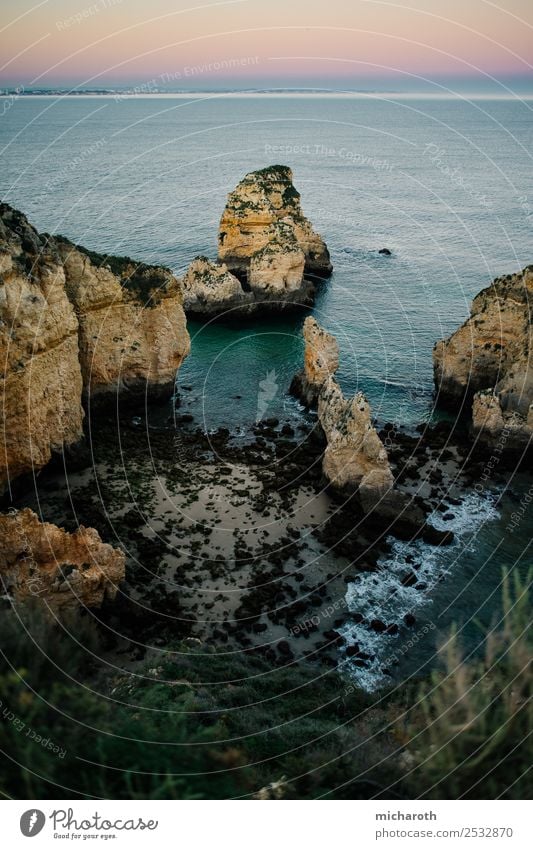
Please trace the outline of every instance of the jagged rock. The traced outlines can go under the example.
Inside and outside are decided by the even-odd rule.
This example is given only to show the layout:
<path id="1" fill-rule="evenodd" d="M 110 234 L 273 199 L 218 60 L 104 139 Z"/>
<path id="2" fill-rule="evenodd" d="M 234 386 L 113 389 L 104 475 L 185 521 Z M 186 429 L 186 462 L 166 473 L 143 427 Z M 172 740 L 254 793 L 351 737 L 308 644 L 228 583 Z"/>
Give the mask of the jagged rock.
<path id="1" fill-rule="evenodd" d="M 448 339 L 439 341 L 434 348 L 434 374 L 438 403 L 457 412 L 462 408 L 468 414 L 472 403 L 472 422 L 475 434 L 490 442 L 502 441 L 502 447 L 509 449 L 522 449 L 529 441 L 532 435 L 533 371 L 530 364 L 533 349 L 532 340 L 531 306 L 533 294 L 533 266 L 528 266 L 520 273 L 498 278 L 487 288 L 480 292 L 473 301 L 470 318 Z"/>
<path id="2" fill-rule="evenodd" d="M 285 221 L 279 221 L 272 227 L 272 235 L 267 244 L 251 256 L 248 271 L 248 284 L 254 294 L 258 297 L 271 295 L 278 296 L 281 300 L 288 293 L 299 293 L 302 288 L 305 262 L 305 255 L 297 240 L 291 227 Z"/>
<path id="3" fill-rule="evenodd" d="M 192 262 L 182 280 L 182 285 L 184 298 L 183 307 L 188 314 L 213 315 L 227 310 L 232 311 L 234 307 L 245 305 L 253 302 L 253 296 L 251 292 L 245 292 L 238 278 L 229 272 L 225 264 L 217 264 L 202 256 L 198 256 Z"/>
<path id="4" fill-rule="evenodd" d="M 523 416 L 513 411 L 504 411 L 499 397 L 491 390 L 475 393 L 472 405 L 472 432 L 477 436 L 494 447 L 501 447 L 502 453 L 506 447 L 512 449 L 519 450 L 527 446 L 531 440 L 533 432 L 533 404 L 531 404 L 527 412 L 527 416 Z"/>
<path id="5" fill-rule="evenodd" d="M 185 295 L 184 304 L 187 314 L 202 316 L 224 315 L 229 318 L 256 313 L 308 306 L 313 303 L 315 288 L 313 282 L 304 276 L 304 272 L 326 275 L 332 271 L 327 248 L 301 211 L 298 192 L 292 186 L 292 172 L 285 166 L 274 166 L 247 175 L 230 194 L 221 221 L 219 233 L 219 263 L 214 263 L 205 257 L 195 257 L 182 280 Z"/>
<path id="6" fill-rule="evenodd" d="M 309 316 L 305 319 L 303 327 L 303 335 L 305 344 L 304 359 L 304 369 L 293 377 L 290 392 L 298 397 L 308 406 L 314 406 L 318 401 L 320 390 L 330 376 L 335 374 L 339 365 L 339 348 L 336 338 L 321 327 L 313 317 Z"/>
<path id="7" fill-rule="evenodd" d="M 301 210 L 299 193 L 293 186 L 291 169 L 287 166 L 275 165 L 247 174 L 230 194 L 220 222 L 219 237 L 219 258 L 232 271 L 247 273 L 252 256 L 269 244 L 276 235 L 280 236 L 278 228 L 279 222 L 285 223 L 291 230 L 305 257 L 305 271 L 310 274 L 327 277 L 332 270 L 328 249 Z"/>
<path id="8" fill-rule="evenodd" d="M 4 372 L 1 402 L 0 425 L 3 434 L 0 461 L 0 487 L 2 491 L 19 475 L 41 469 L 54 455 L 76 445 L 83 438 L 82 394 L 94 400 L 121 390 L 121 394 L 148 390 L 154 394 L 172 394 L 175 373 L 189 349 L 180 285 L 168 269 L 137 264 L 127 258 L 105 257 L 75 246 L 66 240 L 38 233 L 20 212 L 0 203 L 0 350 Z"/>
<path id="9" fill-rule="evenodd" d="M 0 574 L 4 591 L 20 603 L 33 598 L 43 599 L 54 612 L 79 606 L 88 607 L 100 606 L 105 598 L 114 599 L 120 582 L 125 575 L 125 554 L 102 541 L 95 529 L 81 527 L 72 535 L 52 524 L 40 522 L 38 517 L 31 509 L 24 509 L 0 516 Z"/>
<path id="10" fill-rule="evenodd" d="M 242 282 L 230 272 L 225 264 L 215 263 L 204 257 L 195 257 L 182 280 L 184 295 L 184 308 L 187 314 L 193 316 L 208 316 L 223 315 L 229 319 L 245 315 L 310 305 L 314 291 L 313 283 L 303 278 L 304 256 L 291 231 L 279 224 L 278 233 L 272 241 L 251 258 L 246 282 Z"/>
<path id="11" fill-rule="evenodd" d="M 361 392 L 349 400 L 345 399 L 341 390 L 333 376 L 330 376 L 321 388 L 318 401 L 318 418 L 326 437 L 327 444 L 323 459 L 323 472 L 329 483 L 336 489 L 343 491 L 357 491 L 363 510 L 368 513 L 393 486 L 393 477 L 385 448 L 372 424 L 369 405 Z"/>
<path id="12" fill-rule="evenodd" d="M 444 546 L 451 545 L 454 541 L 455 537 L 453 532 L 449 530 L 445 531 L 436 528 L 429 523 L 424 526 L 422 536 L 423 540 L 429 544 L 439 546 Z"/>
<path id="13" fill-rule="evenodd" d="M 311 407 L 318 399 L 318 417 L 326 442 L 322 465 L 323 473 L 330 486 L 344 495 L 355 493 L 369 525 L 375 523 L 378 531 L 387 527 L 402 538 L 408 539 L 422 532 L 425 527 L 425 512 L 411 495 L 393 488 L 394 481 L 385 447 L 372 424 L 370 406 L 361 393 L 349 400 L 345 398 L 333 375 L 339 364 L 339 350 L 335 337 L 321 328 L 314 318 L 309 317 L 304 321 L 305 355 L 304 369 L 292 378 L 291 391 Z"/>

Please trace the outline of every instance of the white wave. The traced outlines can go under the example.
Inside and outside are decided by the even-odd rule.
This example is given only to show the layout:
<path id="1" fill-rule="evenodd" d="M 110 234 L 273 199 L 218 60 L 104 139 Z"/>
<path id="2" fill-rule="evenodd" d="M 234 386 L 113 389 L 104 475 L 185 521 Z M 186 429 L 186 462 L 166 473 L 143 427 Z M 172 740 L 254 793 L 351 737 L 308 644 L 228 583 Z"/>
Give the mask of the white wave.
<path id="1" fill-rule="evenodd" d="M 431 603 L 431 592 L 436 583 L 449 573 L 462 550 L 475 551 L 475 534 L 487 522 L 496 519 L 499 515 L 495 506 L 495 497 L 488 494 L 468 493 L 458 505 L 449 505 L 445 513 L 436 511 L 427 518 L 438 530 L 453 530 L 455 537 L 453 544 L 445 547 L 432 546 L 420 540 L 406 542 L 390 537 L 391 554 L 379 560 L 377 572 L 360 574 L 347 588 L 346 597 L 348 611 L 362 615 L 365 623 L 346 622 L 339 630 L 348 645 L 358 644 L 360 651 L 372 657 L 365 660 L 366 667 L 359 667 L 352 661 L 343 657 L 345 669 L 364 690 L 373 691 L 386 682 L 389 676 L 384 672 L 402 653 L 401 649 L 404 639 L 410 636 L 403 622 L 405 615 Z M 398 635 L 378 633 L 368 628 L 371 620 L 379 620 L 387 625 L 396 624 L 400 629 Z M 417 576 L 417 584 L 406 588 L 402 583 L 404 576 L 411 572 Z M 446 512 L 452 513 L 454 517 L 445 521 Z"/>

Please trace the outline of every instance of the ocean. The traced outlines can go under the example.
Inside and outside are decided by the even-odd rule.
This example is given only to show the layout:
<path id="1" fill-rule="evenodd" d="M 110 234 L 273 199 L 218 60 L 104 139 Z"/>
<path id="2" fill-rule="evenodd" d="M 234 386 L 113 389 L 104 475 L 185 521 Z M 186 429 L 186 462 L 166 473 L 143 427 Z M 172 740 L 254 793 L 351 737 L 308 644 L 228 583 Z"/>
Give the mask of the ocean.
<path id="1" fill-rule="evenodd" d="M 0 117 L 1 199 L 22 210 L 39 230 L 62 234 L 88 248 L 167 265 L 180 275 L 197 253 L 216 258 L 218 224 L 227 194 L 247 172 L 276 163 L 291 165 L 304 212 L 328 243 L 335 271 L 321 286 L 312 314 L 340 340 L 341 362 L 338 377 L 345 393 L 365 392 L 377 420 L 411 427 L 434 417 L 431 350 L 436 340 L 453 332 L 468 315 L 471 298 L 497 275 L 515 272 L 533 261 L 533 103 L 516 99 L 478 100 L 333 96 L 189 96 L 175 97 L 20 97 Z M 290 380 L 302 363 L 301 314 L 230 324 L 189 322 L 193 351 L 179 373 L 183 406 L 207 431 L 226 426 L 235 434 L 244 433 L 256 420 L 259 383 L 267 378 L 274 387 L 267 415 L 298 422 L 306 416 L 297 402 L 286 395 Z M 457 548 L 425 556 L 436 582 L 422 613 L 431 622 L 471 621 L 473 603 L 493 596 L 503 566 L 522 561 L 533 527 L 528 513 L 512 536 L 504 530 L 512 507 L 492 491 L 456 511 Z M 402 551 L 396 549 L 380 573 L 348 588 L 347 604 L 366 603 L 377 616 Z M 412 668 L 433 654 L 426 639 L 425 648 L 408 655 Z M 529 482 L 517 479 L 513 498 L 519 501 Z M 494 599 L 482 616 L 487 623 L 499 607 Z"/>

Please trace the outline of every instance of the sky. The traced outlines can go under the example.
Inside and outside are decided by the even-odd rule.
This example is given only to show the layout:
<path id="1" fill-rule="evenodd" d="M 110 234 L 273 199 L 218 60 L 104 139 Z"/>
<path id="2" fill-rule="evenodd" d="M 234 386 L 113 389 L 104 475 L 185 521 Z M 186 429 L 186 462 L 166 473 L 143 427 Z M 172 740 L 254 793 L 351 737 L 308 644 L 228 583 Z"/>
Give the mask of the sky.
<path id="1" fill-rule="evenodd" d="M 480 91 L 496 89 L 533 93 L 533 0 L 505 0 L 501 3 L 484 0 L 409 0 L 400 3 L 381 0 L 149 0 L 2 0 L 0 11 L 0 87 L 44 88 L 49 87 L 137 87 L 139 91 L 244 88 L 307 88 L 415 91 L 441 85 L 452 90 L 467 88 Z"/>

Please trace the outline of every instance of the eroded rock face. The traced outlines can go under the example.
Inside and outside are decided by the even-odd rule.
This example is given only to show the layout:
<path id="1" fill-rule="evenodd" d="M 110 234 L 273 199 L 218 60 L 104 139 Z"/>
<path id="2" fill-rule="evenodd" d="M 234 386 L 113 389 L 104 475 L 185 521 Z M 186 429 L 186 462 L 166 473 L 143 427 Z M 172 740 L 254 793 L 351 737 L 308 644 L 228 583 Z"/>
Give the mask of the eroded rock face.
<path id="1" fill-rule="evenodd" d="M 121 391 L 121 395 L 149 390 L 153 394 L 172 394 L 175 373 L 189 349 L 180 284 L 169 270 L 135 263 L 131 260 L 90 253 L 61 238 L 39 234 L 22 214 L 3 203 L 0 207 L 0 351 L 4 372 L 1 403 L 2 452 L 0 458 L 0 490 L 4 491 L 18 476 L 41 469 L 54 454 L 76 445 L 83 437 L 82 397 L 96 399 Z"/>
<path id="2" fill-rule="evenodd" d="M 304 255 L 305 272 L 320 276 L 328 276 L 332 270 L 328 249 L 323 240 L 315 231 L 301 210 L 300 195 L 293 185 L 291 169 L 286 166 L 275 165 L 247 174 L 234 190 L 230 193 L 221 219 L 219 233 L 219 258 L 233 272 L 247 273 L 252 256 L 260 251 L 275 238 L 284 240 L 283 234 L 279 229 L 279 223 L 283 222 L 289 227 Z"/>
<path id="3" fill-rule="evenodd" d="M 0 516 L 0 576 L 4 591 L 20 603 L 35 597 L 42 598 L 55 612 L 80 606 L 99 607 L 106 598 L 113 600 L 125 573 L 125 554 L 102 541 L 94 529 L 81 527 L 74 533 L 70 534 L 54 525 L 40 522 L 38 516 L 29 509 L 24 509 Z"/>
<path id="4" fill-rule="evenodd" d="M 239 280 L 229 272 L 225 264 L 217 264 L 202 256 L 198 256 L 192 262 L 182 280 L 182 285 L 184 297 L 184 309 L 188 314 L 211 315 L 222 312 L 252 301 L 251 293 L 245 293 Z"/>
<path id="5" fill-rule="evenodd" d="M 50 460 L 53 453 L 74 445 L 82 438 L 83 409 L 81 403 L 82 379 L 78 353 L 78 320 L 66 293 L 64 269 L 53 244 L 34 230 L 20 213 L 3 204 L 0 208 L 0 353 L 4 378 L 0 408 L 1 443 L 0 468 L 0 490 L 4 489 L 21 474 L 39 470 Z"/>
<path id="6" fill-rule="evenodd" d="M 336 338 L 321 327 L 311 315 L 305 319 L 303 326 L 303 334 L 305 345 L 303 370 L 295 375 L 291 385 L 291 393 L 300 398 L 309 407 L 317 405 L 320 390 L 330 376 L 335 374 L 339 365 L 339 348 Z"/>
<path id="7" fill-rule="evenodd" d="M 394 487 L 394 478 L 385 447 L 372 423 L 370 406 L 361 392 L 351 399 L 346 399 L 334 377 L 339 364 L 339 349 L 335 338 L 321 327 L 312 316 L 304 321 L 303 333 L 305 341 L 304 370 L 295 375 L 290 390 L 309 406 L 318 405 L 318 418 L 326 440 L 322 466 L 324 476 L 331 488 L 344 496 L 356 495 L 367 523 L 372 523 L 381 533 L 384 529 L 406 539 L 435 530 L 426 525 L 425 511 L 415 501 L 413 496 Z"/>
<path id="8" fill-rule="evenodd" d="M 57 239 L 57 248 L 64 266 L 66 290 L 79 321 L 79 352 L 85 395 L 93 400 L 121 392 L 122 396 L 147 392 L 151 397 L 170 396 L 173 390 L 175 375 L 190 349 L 190 340 L 187 332 L 181 284 L 168 269 L 134 262 L 128 258 L 108 257 L 86 251 L 63 239 Z"/>
<path id="9" fill-rule="evenodd" d="M 303 278 L 304 256 L 291 234 L 289 243 L 283 246 L 276 240 L 254 255 L 250 264 L 247 281 L 242 282 L 230 272 L 225 264 L 215 263 L 204 257 L 195 257 L 182 280 L 184 295 L 184 309 L 189 316 L 223 316 L 230 319 L 246 315 L 271 312 L 311 305 L 315 288 L 311 282 Z"/>
<path id="10" fill-rule="evenodd" d="M 267 244 L 253 254 L 250 258 L 248 274 L 248 283 L 252 291 L 257 297 L 273 295 L 281 298 L 292 293 L 298 294 L 302 288 L 305 263 L 305 254 L 298 242 L 290 225 L 284 221 L 280 221 L 274 226 L 272 235 Z"/>
<path id="11" fill-rule="evenodd" d="M 323 472 L 329 483 L 336 489 L 343 491 L 356 491 L 364 511 L 368 512 L 391 490 L 394 481 L 386 450 L 371 422 L 370 406 L 361 392 L 348 401 L 344 396 L 334 377 L 330 376 L 323 385 L 318 398 L 318 417 L 326 438 L 327 444 L 323 459 Z"/>
<path id="12" fill-rule="evenodd" d="M 434 349 L 434 374 L 439 403 L 459 412 L 462 404 L 468 413 L 472 403 L 472 421 L 475 432 L 483 439 L 493 442 L 506 427 L 511 431 L 506 448 L 521 448 L 532 436 L 531 419 L 531 406 L 533 402 L 533 372 L 530 361 L 533 350 L 531 321 L 533 289 L 533 266 L 529 266 L 520 273 L 497 278 L 491 286 L 479 293 L 473 301 L 470 318 L 449 339 L 438 342 Z"/>
<path id="13" fill-rule="evenodd" d="M 472 405 L 472 428 L 473 434 L 494 447 L 498 447 L 500 454 L 507 449 L 519 450 L 528 447 L 533 431 L 533 403 L 529 408 L 527 417 L 512 411 L 504 411 L 499 397 L 490 390 L 475 393 Z"/>

